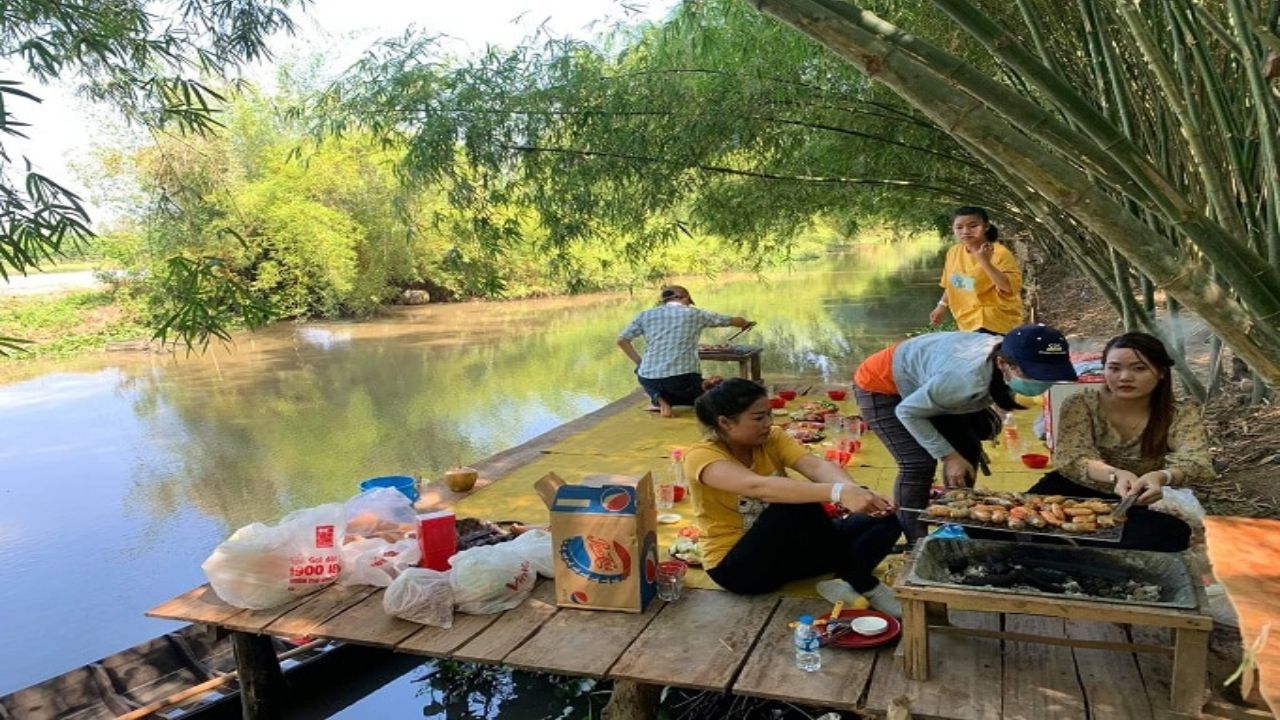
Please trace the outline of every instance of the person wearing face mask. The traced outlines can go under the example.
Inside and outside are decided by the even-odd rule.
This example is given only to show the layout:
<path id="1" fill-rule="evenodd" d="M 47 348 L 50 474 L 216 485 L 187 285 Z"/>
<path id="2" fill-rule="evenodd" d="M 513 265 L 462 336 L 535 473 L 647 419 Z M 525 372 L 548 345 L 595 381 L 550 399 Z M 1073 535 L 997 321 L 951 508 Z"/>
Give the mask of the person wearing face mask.
<path id="1" fill-rule="evenodd" d="M 754 594 L 772 592 L 789 582 L 834 572 L 837 577 L 818 583 L 819 593 L 828 600 L 850 603 L 862 595 L 877 610 L 900 617 L 902 611 L 891 590 L 876 579 L 871 571 L 886 557 L 902 532 L 888 500 L 857 484 L 843 468 L 812 453 L 774 424 L 766 389 L 748 380 L 732 377 L 699 397 L 694 407 L 707 439 L 688 448 L 684 461 L 703 550 L 703 563 L 712 579 L 731 593 Z M 840 502 L 854 514 L 838 520 L 830 519 L 820 503 Z M 804 479 L 787 477 L 788 468 Z"/>
<path id="2" fill-rule="evenodd" d="M 952 231 L 957 242 L 947 253 L 940 283 L 944 293 L 929 316 L 930 325 L 939 326 L 949 309 L 959 330 L 1003 334 L 1022 323 L 1022 302 L 1020 296 L 1022 278 L 1016 257 L 1006 246 L 998 241 L 998 229 L 989 220 L 988 213 L 984 208 L 967 206 L 958 208 L 952 214 Z"/>
<path id="3" fill-rule="evenodd" d="M 1163 487 L 1196 484 L 1214 477 L 1199 409 L 1192 404 L 1174 402 L 1171 372 L 1174 363 L 1160 339 L 1145 333 L 1131 332 L 1110 339 L 1103 352 L 1103 387 L 1082 389 L 1063 402 L 1055 434 L 1055 462 L 1058 469 L 1043 476 L 1027 493 L 1118 499 L 1135 492 L 1141 493 L 1128 513 L 1120 543 L 1097 543 L 1102 546 L 1163 551 L 1182 551 L 1188 548 L 1191 530 L 1181 519 L 1143 507 L 1160 499 Z"/>
<path id="4" fill-rule="evenodd" d="M 951 489 L 972 485 L 981 440 L 990 436 L 991 426 L 986 423 L 981 436 L 965 438 L 969 452 L 961 452 L 960 441 L 966 430 L 984 425 L 983 419 L 991 416 L 990 405 L 1006 410 L 1021 409 L 1013 393 L 1032 397 L 1042 395 L 1052 383 L 1078 379 L 1069 357 L 1069 344 L 1059 330 L 1041 323 L 1017 326 L 1004 336 L 964 332 L 938 332 L 914 337 L 871 355 L 855 370 L 854 391 L 863 418 L 888 449 L 898 466 L 893 499 L 900 508 L 925 508 L 939 460 L 942 464 L 944 484 Z M 899 513 L 909 541 L 925 536 L 926 528 L 913 514 Z"/>

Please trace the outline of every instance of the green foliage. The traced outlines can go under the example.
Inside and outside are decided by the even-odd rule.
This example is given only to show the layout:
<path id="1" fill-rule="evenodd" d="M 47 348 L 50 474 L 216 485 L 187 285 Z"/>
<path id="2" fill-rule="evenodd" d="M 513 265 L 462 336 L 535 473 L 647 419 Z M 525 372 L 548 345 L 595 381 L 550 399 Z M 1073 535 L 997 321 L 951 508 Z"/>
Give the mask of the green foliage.
<path id="1" fill-rule="evenodd" d="M 18 296 L 0 297 L 0 363 L 43 358 L 61 358 L 93 350 L 101 350 L 108 342 L 134 339 L 147 335 L 147 328 L 139 322 L 143 315 L 124 298 L 103 291 L 88 291 L 49 296 Z"/>
<path id="2" fill-rule="evenodd" d="M 160 19 L 143 0 L 123 0 L 116 2 L 18 0 L 5 4 L 0 31 L 0 55 L 21 63 L 27 73 L 38 81 L 73 81 L 85 96 L 109 103 L 145 127 L 204 133 L 219 125 L 214 115 L 224 94 L 206 84 L 205 77 L 231 78 L 245 64 L 266 58 L 266 39 L 276 32 L 292 32 L 293 25 L 285 10 L 296 0 L 183 0 L 172 8 L 174 15 Z M 33 171 L 28 161 L 16 162 L 0 141 L 0 279 L 50 263 L 60 256 L 77 253 L 92 235 L 88 227 L 89 215 L 77 195 L 55 180 Z M 12 79 L 0 79 L 0 135 L 27 137 L 28 125 L 13 108 L 19 102 L 39 102 L 39 98 Z"/>
<path id="3" fill-rule="evenodd" d="M 735 2 L 684 3 L 666 25 L 623 29 L 600 45 L 554 38 L 458 64 L 441 58 L 434 38 L 412 34 L 382 43 L 310 107 L 306 116 L 318 138 L 366 131 L 382 142 L 407 147 L 401 169 L 410 182 L 442 187 L 456 212 L 449 235 L 469 240 L 484 254 L 503 255 L 539 228 L 535 238 L 554 271 L 573 285 L 605 269 L 592 261 L 597 246 L 638 270 L 691 237 L 704 252 L 688 268 L 714 267 L 721 256 L 762 265 L 793 253 L 796 236 L 820 217 L 840 226 L 876 217 L 915 222 L 935 220 L 944 203 L 985 201 L 997 207 L 1010 204 L 988 173 L 943 133 L 820 48 Z"/>

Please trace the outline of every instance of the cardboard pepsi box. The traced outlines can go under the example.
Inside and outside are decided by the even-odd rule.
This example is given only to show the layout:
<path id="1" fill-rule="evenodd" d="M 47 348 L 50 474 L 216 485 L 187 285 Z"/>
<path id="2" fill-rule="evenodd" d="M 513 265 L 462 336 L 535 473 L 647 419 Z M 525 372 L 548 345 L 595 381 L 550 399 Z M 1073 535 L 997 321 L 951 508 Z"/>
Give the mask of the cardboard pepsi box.
<path id="1" fill-rule="evenodd" d="M 535 484 L 537 491 L 549 509 L 555 568 L 555 592 L 558 606 L 640 613 L 656 595 L 657 551 L 656 520 L 653 483 L 650 473 L 640 477 L 620 475 L 591 475 L 576 484 L 570 484 L 550 472 Z"/>

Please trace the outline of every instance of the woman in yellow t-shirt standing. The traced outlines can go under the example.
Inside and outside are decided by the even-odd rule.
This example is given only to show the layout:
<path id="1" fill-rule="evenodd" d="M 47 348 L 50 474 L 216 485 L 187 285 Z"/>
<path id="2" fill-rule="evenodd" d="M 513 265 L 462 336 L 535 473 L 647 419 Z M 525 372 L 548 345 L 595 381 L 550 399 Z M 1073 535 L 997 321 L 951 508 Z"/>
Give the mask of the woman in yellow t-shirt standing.
<path id="1" fill-rule="evenodd" d="M 952 229 L 958 243 L 948 251 L 940 283 L 944 289 L 942 297 L 929 317 L 931 326 L 941 325 L 949 308 L 960 331 L 976 331 L 1002 335 L 1022 324 L 1021 275 L 1015 256 L 1007 247 L 997 242 L 998 230 L 990 221 L 986 209 L 967 206 L 956 209 L 952 214 Z"/>
<path id="2" fill-rule="evenodd" d="M 709 438 L 687 450 L 684 461 L 703 548 L 703 562 L 711 578 L 730 592 L 749 594 L 772 592 L 788 582 L 834 572 L 837 578 L 819 583 L 819 593 L 829 600 L 852 602 L 862 595 L 877 610 L 900 617 L 901 609 L 890 590 L 871 574 L 900 536 L 901 530 L 890 501 L 856 483 L 842 468 L 811 453 L 774 423 L 766 392 L 759 384 L 735 377 L 704 393 L 695 403 L 695 411 Z M 822 506 L 823 501 L 839 502 L 855 514 L 832 521 Z M 786 468 L 794 469 L 804 480 L 787 477 Z"/>

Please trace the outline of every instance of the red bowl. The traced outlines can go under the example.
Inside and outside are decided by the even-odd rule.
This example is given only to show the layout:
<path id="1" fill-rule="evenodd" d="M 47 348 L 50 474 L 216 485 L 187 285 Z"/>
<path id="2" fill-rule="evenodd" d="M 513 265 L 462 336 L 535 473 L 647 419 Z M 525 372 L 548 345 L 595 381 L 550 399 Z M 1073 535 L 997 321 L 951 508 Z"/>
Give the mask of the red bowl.
<path id="1" fill-rule="evenodd" d="M 1046 455 L 1035 453 L 1029 453 L 1021 455 L 1021 461 L 1028 467 L 1034 469 L 1044 468 L 1048 463 L 1050 458 Z"/>
<path id="2" fill-rule="evenodd" d="M 845 399 L 847 394 L 845 390 L 832 389 L 834 390 L 828 390 L 827 394 L 830 399 L 834 401 L 841 401 Z"/>
<path id="3" fill-rule="evenodd" d="M 787 402 L 784 398 L 780 397 L 770 397 L 769 400 L 770 407 L 776 409 L 784 408 Z"/>
<path id="4" fill-rule="evenodd" d="M 797 396 L 797 392 L 794 390 L 780 390 L 777 395 L 787 401 L 793 401 Z"/>

